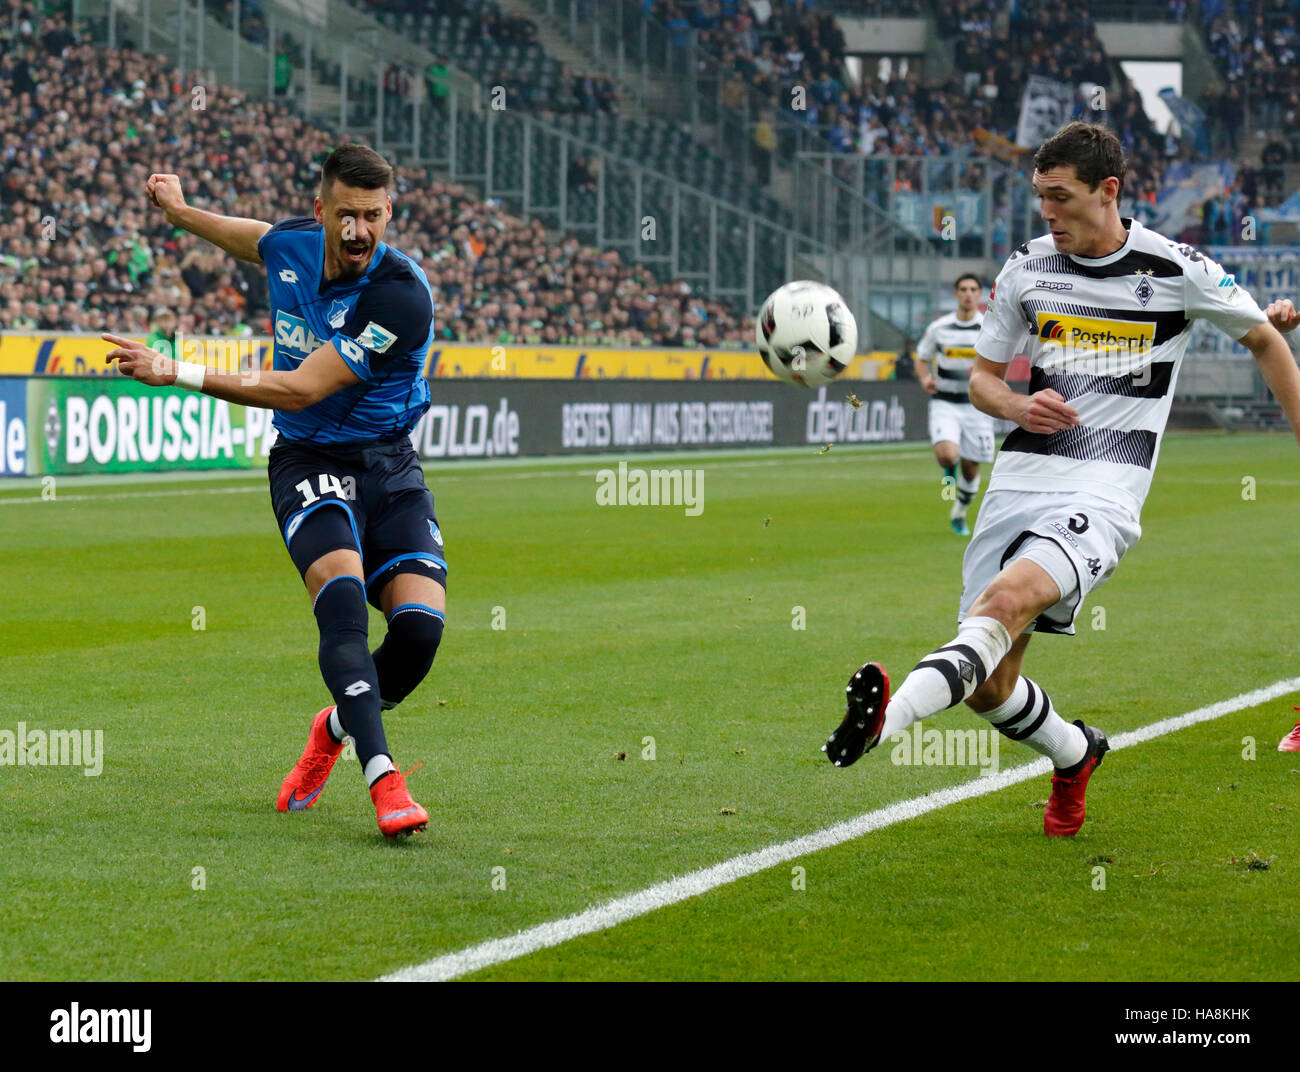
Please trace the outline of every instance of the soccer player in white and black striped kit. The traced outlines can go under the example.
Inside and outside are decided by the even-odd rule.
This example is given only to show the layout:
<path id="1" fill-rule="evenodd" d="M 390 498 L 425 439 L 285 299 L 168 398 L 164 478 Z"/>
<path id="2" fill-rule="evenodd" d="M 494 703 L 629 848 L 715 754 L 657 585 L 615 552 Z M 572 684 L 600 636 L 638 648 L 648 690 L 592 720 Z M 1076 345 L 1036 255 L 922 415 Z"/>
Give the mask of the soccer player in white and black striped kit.
<path id="1" fill-rule="evenodd" d="M 1017 248 L 998 276 L 978 339 L 970 383 L 970 400 L 988 415 L 1016 422 L 997 459 L 965 558 L 957 637 L 922 659 L 891 699 L 888 678 L 879 663 L 867 663 L 849 680 L 847 716 L 825 746 L 831 762 L 845 767 L 883 739 L 963 701 L 1002 733 L 1052 759 L 1055 770 L 1043 825 L 1047 835 L 1074 835 L 1084 822 L 1085 785 L 1109 746 L 1101 730 L 1061 718 L 1044 689 L 1020 673 L 1032 631 L 1071 634 L 1085 596 L 1107 580 L 1141 533 L 1139 518 L 1155 466 L 1192 320 L 1203 317 L 1249 350 L 1300 439 L 1300 371 L 1280 331 L 1232 277 L 1194 248 L 1178 244 L 1117 213 L 1126 169 L 1122 147 L 1106 126 L 1068 123 L 1037 150 L 1033 186 L 1050 233 Z M 1023 348 L 1032 365 L 1030 394 L 1018 395 L 1005 384 L 1006 364 Z"/>
<path id="2" fill-rule="evenodd" d="M 984 319 L 979 307 L 983 290 L 981 280 L 972 273 L 964 273 L 954 283 L 957 309 L 932 321 L 921 338 L 914 357 L 918 380 L 931 397 L 928 409 L 929 432 L 936 459 L 944 473 L 945 484 L 952 487 L 955 494 L 948 521 L 956 535 L 971 535 L 965 513 L 979 488 L 979 465 L 993 461 L 995 432 L 993 420 L 970 402 L 968 391 L 969 374 L 976 354 L 974 346 Z M 932 375 L 929 362 L 935 361 Z"/>

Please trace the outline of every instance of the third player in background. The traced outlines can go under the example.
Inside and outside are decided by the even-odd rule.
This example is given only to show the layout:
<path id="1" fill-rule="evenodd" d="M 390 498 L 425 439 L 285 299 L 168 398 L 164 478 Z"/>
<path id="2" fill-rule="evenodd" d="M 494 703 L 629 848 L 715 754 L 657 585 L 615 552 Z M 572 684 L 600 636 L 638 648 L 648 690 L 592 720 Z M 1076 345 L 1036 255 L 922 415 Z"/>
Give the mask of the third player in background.
<path id="1" fill-rule="evenodd" d="M 917 379 L 932 397 L 929 406 L 929 431 L 937 462 L 944 471 L 945 493 L 951 488 L 955 494 L 948 521 L 957 535 L 970 536 L 966 513 L 980 485 L 979 464 L 993 461 L 995 432 L 993 419 L 973 406 L 968 395 L 969 376 L 975 354 L 974 344 L 984 320 L 979 308 L 982 297 L 982 284 L 976 275 L 966 272 L 953 284 L 958 308 L 939 317 L 928 326 L 919 343 L 914 357 Z M 929 366 L 932 360 L 936 363 L 933 374 Z"/>

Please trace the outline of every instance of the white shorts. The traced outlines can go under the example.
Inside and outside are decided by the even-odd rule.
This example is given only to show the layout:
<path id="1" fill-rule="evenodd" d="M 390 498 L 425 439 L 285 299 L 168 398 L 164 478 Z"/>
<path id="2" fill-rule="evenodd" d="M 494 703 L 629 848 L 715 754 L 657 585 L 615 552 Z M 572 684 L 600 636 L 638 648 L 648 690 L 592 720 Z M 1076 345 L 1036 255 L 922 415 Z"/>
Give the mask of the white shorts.
<path id="1" fill-rule="evenodd" d="M 1024 557 L 1043 567 L 1056 582 L 1062 598 L 1030 624 L 1029 630 L 1074 635 L 1074 622 L 1088 594 L 1110 578 L 1123 555 L 1136 544 L 1142 533 L 1140 523 L 1121 505 L 1081 492 L 1028 492 L 996 489 L 985 494 L 963 562 L 963 588 L 957 620 L 962 621 L 975 601 L 1009 562 Z"/>
<path id="2" fill-rule="evenodd" d="M 931 398 L 928 411 L 930 440 L 933 445 L 945 440 L 959 444 L 959 457 L 976 462 L 990 462 L 994 459 L 995 439 L 993 419 L 970 403 L 962 404 Z"/>

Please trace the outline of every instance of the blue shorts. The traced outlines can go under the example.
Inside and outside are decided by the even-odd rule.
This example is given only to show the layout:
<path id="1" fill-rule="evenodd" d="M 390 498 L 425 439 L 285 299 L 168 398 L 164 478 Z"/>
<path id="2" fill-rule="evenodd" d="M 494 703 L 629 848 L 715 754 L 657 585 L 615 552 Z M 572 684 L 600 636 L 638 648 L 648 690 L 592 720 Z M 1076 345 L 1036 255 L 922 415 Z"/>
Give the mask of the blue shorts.
<path id="1" fill-rule="evenodd" d="M 388 581 L 401 572 L 430 576 L 445 588 L 447 565 L 433 498 L 410 440 L 405 434 L 395 441 L 365 446 L 302 443 L 280 439 L 270 450 L 268 467 L 271 499 L 282 538 L 301 575 L 322 555 L 332 550 L 353 549 L 361 554 L 368 602 L 379 608 L 379 596 Z"/>

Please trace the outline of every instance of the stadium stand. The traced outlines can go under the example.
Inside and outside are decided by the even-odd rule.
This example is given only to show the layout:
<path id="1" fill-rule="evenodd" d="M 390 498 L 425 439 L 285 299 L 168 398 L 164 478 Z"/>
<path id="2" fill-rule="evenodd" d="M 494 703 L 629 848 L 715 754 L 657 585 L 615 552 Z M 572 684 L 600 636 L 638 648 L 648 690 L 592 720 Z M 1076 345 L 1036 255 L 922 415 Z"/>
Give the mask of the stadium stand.
<path id="1" fill-rule="evenodd" d="M 177 72 L 149 56 L 82 43 L 60 15 L 42 19 L 30 3 L 6 0 L 0 11 L 0 297 L 5 329 L 146 332 L 160 308 L 175 309 L 182 332 L 235 334 L 267 331 L 264 275 L 168 226 L 141 199 L 148 173 L 174 164 L 192 201 L 222 212 L 271 220 L 306 211 L 319 164 L 335 140 L 274 101 L 228 96 L 220 123 L 195 122 Z M 734 310 L 693 293 L 685 282 L 659 282 L 650 271 L 568 237 L 548 234 L 539 222 L 512 217 L 501 207 L 417 169 L 398 168 L 391 237 L 425 266 L 437 301 L 439 337 L 459 341 L 601 342 L 610 345 L 741 345 L 750 331 Z"/>

